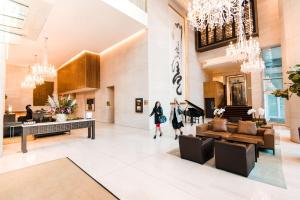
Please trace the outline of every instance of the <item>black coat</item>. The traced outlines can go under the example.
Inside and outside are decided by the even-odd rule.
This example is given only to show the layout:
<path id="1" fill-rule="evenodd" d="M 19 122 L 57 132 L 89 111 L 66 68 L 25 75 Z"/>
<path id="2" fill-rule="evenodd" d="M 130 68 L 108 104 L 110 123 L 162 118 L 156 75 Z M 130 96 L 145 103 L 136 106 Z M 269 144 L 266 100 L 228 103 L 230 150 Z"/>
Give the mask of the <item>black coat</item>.
<path id="1" fill-rule="evenodd" d="M 154 115 L 154 123 L 156 124 L 160 124 L 159 117 L 163 115 L 163 111 L 162 107 L 157 107 L 159 108 L 155 107 L 154 107 L 150 115 L 150 116 Z"/>
<path id="2" fill-rule="evenodd" d="M 32 119 L 33 118 L 32 115 L 33 112 L 32 111 L 30 108 L 27 108 L 26 111 L 26 119 L 29 120 L 27 119 Z"/>

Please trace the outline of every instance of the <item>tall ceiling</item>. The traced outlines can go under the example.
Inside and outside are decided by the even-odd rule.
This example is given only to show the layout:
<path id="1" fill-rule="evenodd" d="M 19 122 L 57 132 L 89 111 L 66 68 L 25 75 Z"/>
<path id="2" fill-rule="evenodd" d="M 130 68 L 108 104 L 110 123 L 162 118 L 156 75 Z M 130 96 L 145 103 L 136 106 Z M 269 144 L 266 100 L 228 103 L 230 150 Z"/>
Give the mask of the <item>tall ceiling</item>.
<path id="1" fill-rule="evenodd" d="M 188 6 L 188 3 L 193 0 L 172 0 L 183 8 L 187 10 Z"/>
<path id="2" fill-rule="evenodd" d="M 19 44 L 9 46 L 8 64 L 24 66 L 34 63 L 34 55 L 37 54 L 40 62 L 42 62 L 44 42 L 44 37 L 49 37 L 48 46 L 49 62 L 58 67 L 75 55 L 84 50 L 96 52 L 100 52 L 108 48 L 114 44 L 145 28 L 143 25 L 128 16 L 117 10 L 100 0 L 27 0 L 30 8 L 25 28 L 27 32 L 27 36 L 21 40 Z"/>

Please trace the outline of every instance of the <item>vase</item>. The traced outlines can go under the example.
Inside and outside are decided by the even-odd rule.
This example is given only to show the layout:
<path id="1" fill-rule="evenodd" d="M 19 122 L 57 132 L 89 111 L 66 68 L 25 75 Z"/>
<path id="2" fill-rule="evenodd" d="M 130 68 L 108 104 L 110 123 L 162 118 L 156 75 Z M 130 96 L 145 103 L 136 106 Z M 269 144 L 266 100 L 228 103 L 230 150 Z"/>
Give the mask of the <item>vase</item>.
<path id="1" fill-rule="evenodd" d="M 66 114 L 56 114 L 56 122 L 63 122 L 67 121 L 67 117 L 68 118 Z"/>

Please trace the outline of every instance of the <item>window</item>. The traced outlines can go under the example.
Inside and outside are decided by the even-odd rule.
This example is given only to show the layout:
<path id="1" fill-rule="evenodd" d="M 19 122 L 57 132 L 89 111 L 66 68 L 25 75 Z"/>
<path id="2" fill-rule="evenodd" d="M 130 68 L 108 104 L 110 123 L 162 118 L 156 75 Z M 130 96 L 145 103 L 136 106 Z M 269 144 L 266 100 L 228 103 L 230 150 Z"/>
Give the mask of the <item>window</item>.
<path id="1" fill-rule="evenodd" d="M 274 96 L 271 94 L 274 90 L 283 88 L 282 66 L 282 62 L 281 47 L 275 47 L 273 48 L 265 49 L 262 54 L 265 62 L 266 68 L 264 72 L 264 78 L 263 82 L 264 92 L 264 100 L 266 115 L 266 119 L 269 121 L 274 122 L 278 122 L 282 123 L 285 122 L 284 109 L 284 101 L 282 98 L 278 98 Z"/>

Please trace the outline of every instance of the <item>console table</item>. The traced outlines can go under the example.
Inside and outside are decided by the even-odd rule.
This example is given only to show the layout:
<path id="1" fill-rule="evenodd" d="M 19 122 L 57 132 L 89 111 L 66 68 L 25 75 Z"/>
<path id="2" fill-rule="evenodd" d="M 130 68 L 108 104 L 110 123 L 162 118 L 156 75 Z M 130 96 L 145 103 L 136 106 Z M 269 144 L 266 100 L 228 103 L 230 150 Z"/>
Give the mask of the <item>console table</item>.
<path id="1" fill-rule="evenodd" d="M 95 139 L 95 120 L 93 119 L 83 119 L 81 120 L 75 120 L 63 122 L 53 122 L 41 123 L 26 125 L 22 124 L 21 145 L 21 149 L 23 153 L 27 153 L 27 137 L 28 135 L 41 134 L 53 133 L 60 132 L 68 132 L 72 130 L 73 129 L 77 129 L 88 128 L 88 138 Z"/>

